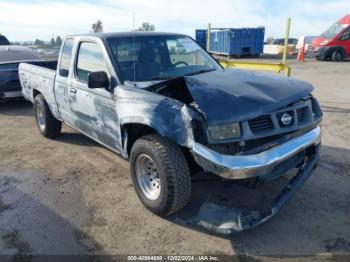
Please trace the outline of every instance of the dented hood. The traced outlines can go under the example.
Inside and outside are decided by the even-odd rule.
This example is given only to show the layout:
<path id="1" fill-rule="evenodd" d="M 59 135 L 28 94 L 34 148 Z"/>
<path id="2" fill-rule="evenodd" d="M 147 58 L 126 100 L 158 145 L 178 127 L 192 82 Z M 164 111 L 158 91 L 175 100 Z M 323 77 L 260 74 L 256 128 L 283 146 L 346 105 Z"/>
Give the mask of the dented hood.
<path id="1" fill-rule="evenodd" d="M 188 89 L 193 98 L 197 103 L 204 116 L 209 124 L 221 124 L 246 120 L 268 113 L 281 108 L 299 100 L 305 97 L 311 93 L 313 89 L 311 85 L 303 81 L 290 78 L 281 77 L 260 73 L 234 69 L 218 70 L 208 73 L 191 76 L 186 76 L 185 79 Z"/>

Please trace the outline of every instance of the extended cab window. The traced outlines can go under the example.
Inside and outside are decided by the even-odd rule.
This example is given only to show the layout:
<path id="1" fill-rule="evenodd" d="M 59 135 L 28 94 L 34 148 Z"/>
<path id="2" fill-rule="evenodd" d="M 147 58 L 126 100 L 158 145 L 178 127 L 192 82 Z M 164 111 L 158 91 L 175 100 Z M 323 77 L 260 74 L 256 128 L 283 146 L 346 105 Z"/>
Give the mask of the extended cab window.
<path id="1" fill-rule="evenodd" d="M 67 39 L 64 44 L 62 51 L 60 64 L 59 71 L 59 75 L 67 78 L 69 70 L 70 66 L 72 53 L 73 45 L 74 42 L 73 39 Z"/>
<path id="2" fill-rule="evenodd" d="M 88 74 L 91 72 L 105 71 L 110 77 L 110 74 L 102 54 L 102 52 L 98 45 L 95 43 L 87 42 L 83 42 L 80 46 L 77 61 L 76 71 L 76 75 L 79 80 L 86 81 L 88 80 Z"/>

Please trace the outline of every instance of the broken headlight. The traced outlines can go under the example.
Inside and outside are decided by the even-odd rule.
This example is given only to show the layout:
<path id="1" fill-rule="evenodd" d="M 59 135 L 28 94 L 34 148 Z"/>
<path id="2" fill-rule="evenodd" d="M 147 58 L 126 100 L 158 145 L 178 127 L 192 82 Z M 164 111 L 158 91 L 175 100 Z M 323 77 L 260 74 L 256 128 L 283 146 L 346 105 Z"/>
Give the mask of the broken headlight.
<path id="1" fill-rule="evenodd" d="M 238 123 L 231 123 L 233 124 L 218 125 L 214 126 L 210 126 L 208 127 L 209 133 L 210 138 L 213 140 L 225 140 L 227 139 L 239 137 L 241 132 L 240 131 L 240 124 Z"/>

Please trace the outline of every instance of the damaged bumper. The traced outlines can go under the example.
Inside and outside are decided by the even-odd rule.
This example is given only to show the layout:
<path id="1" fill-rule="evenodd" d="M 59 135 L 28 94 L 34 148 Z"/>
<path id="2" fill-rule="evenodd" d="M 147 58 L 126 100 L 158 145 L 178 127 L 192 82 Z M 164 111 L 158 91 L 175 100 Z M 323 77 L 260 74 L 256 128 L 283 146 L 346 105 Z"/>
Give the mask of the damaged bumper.
<path id="1" fill-rule="evenodd" d="M 193 143 L 192 149 L 196 162 L 206 170 L 227 179 L 243 179 L 257 177 L 262 177 L 269 174 L 282 163 L 287 162 L 299 153 L 306 150 L 307 148 L 318 145 L 321 140 L 321 131 L 319 125 L 316 128 L 299 137 L 290 140 L 280 145 L 274 147 L 270 149 L 254 155 L 224 155 L 216 152 L 198 143 Z"/>
<path id="2" fill-rule="evenodd" d="M 316 166 L 319 159 L 319 153 L 320 145 L 317 145 L 312 153 L 308 157 L 308 159 L 304 165 L 300 168 L 296 176 L 285 186 L 280 194 L 275 198 L 267 209 L 261 211 L 257 210 L 251 210 L 236 208 L 231 208 L 208 202 L 202 206 L 194 222 L 195 225 L 218 234 L 229 235 L 233 233 L 253 228 L 265 222 L 275 215 L 288 201 L 292 196 L 304 183 L 312 173 Z"/>

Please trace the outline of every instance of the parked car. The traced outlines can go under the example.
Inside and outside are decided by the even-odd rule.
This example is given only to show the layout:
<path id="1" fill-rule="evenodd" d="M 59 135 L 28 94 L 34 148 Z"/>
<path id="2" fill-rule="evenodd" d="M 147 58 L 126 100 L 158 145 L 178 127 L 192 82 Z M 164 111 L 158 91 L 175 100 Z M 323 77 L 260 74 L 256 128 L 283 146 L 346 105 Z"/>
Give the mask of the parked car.
<path id="1" fill-rule="evenodd" d="M 284 48 L 285 39 L 281 38 L 279 39 L 274 39 L 272 43 L 270 44 L 265 44 L 264 47 L 264 54 L 268 54 L 281 55 L 283 54 Z M 298 42 L 298 39 L 293 38 L 289 38 L 288 41 L 287 53 L 291 53 L 295 51 L 296 50 L 296 46 Z"/>
<path id="2" fill-rule="evenodd" d="M 0 46 L 5 45 L 10 45 L 10 43 L 7 38 L 3 35 L 0 34 Z"/>
<path id="3" fill-rule="evenodd" d="M 266 211 L 240 210 L 229 225 L 226 232 L 237 231 L 253 227 L 267 220 L 277 212 L 312 173 L 319 159 L 321 109 L 317 101 L 311 94 L 313 87 L 304 81 L 235 69 L 224 69 L 192 39 L 185 35 L 149 32 L 130 32 L 126 33 L 96 34 L 67 37 L 60 53 L 57 70 L 28 63 L 20 63 L 19 72 L 24 97 L 33 103 L 36 121 L 40 134 L 51 139 L 60 135 L 63 122 L 129 160 L 134 188 L 143 205 L 156 214 L 166 216 L 181 210 L 188 203 L 191 193 L 191 169 L 196 167 L 229 180 L 250 180 L 269 181 L 281 176 L 294 167 L 300 170 Z M 175 45 L 186 51 L 179 54 L 170 51 Z M 135 50 L 130 54 L 127 49 Z"/>
<path id="4" fill-rule="evenodd" d="M 347 58 L 350 58 L 350 15 L 346 15 L 341 19 L 334 24 L 322 34 L 313 41 L 311 47 L 307 50 L 314 53 L 315 57 L 319 60 L 323 60 L 342 61 Z"/>
<path id="5" fill-rule="evenodd" d="M 26 47 L 17 46 L 9 45 L 0 45 L 0 101 L 6 99 L 11 98 L 22 97 L 21 84 L 20 86 L 18 75 L 18 67 L 19 63 L 27 61 L 36 62 L 40 61 L 39 56 L 35 52 L 30 49 Z"/>

